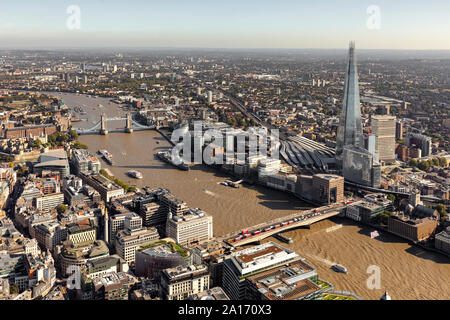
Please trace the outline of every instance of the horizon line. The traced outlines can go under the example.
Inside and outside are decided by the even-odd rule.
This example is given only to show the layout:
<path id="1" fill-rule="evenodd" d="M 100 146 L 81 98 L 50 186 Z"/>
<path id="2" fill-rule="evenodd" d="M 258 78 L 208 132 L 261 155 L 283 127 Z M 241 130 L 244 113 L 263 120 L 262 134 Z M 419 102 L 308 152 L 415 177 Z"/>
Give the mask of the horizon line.
<path id="1" fill-rule="evenodd" d="M 41 51 L 50 50 L 66 50 L 89 49 L 111 49 L 120 50 L 143 49 L 154 49 L 191 50 L 325 50 L 348 50 L 348 47 L 320 48 L 306 47 L 300 48 L 274 47 L 270 48 L 262 47 L 186 47 L 164 46 L 97 46 L 40 46 L 36 47 L 6 46 L 0 46 L 0 50 L 18 50 L 16 51 L 35 50 Z M 357 46 L 356 50 L 361 51 L 426 51 L 443 52 L 450 51 L 450 49 L 410 49 L 388 48 L 358 48 Z"/>

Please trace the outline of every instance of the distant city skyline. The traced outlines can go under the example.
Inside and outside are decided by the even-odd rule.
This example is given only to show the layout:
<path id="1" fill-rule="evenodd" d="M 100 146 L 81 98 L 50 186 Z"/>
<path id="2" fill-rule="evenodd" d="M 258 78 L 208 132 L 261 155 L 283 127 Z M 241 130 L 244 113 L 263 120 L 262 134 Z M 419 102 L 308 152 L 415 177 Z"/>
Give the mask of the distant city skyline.
<path id="1" fill-rule="evenodd" d="M 210 48 L 269 48 L 292 49 L 315 48 L 320 49 L 345 48 L 350 40 L 355 40 L 359 49 L 430 50 L 450 50 L 450 21 L 448 17 L 450 2 L 445 0 L 414 1 L 360 0 L 310 2 L 287 0 L 276 1 L 259 0 L 215 2 L 202 0 L 192 1 L 171 0 L 165 1 L 124 1 L 50 0 L 43 2 L 25 0 L 16 2 L 5 0 L 0 13 L 0 48 L 20 48 L 129 47 Z M 78 21 L 77 7 L 80 11 Z"/>

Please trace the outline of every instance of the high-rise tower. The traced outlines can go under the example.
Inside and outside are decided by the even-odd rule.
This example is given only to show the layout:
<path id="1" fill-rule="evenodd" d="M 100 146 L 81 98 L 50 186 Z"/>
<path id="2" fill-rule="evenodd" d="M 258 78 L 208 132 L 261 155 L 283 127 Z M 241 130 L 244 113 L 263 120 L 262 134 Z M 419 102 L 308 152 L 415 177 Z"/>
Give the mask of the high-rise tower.
<path id="1" fill-rule="evenodd" d="M 336 156 L 338 169 L 342 171 L 343 151 L 345 145 L 352 145 L 358 147 L 364 147 L 362 131 L 361 114 L 357 68 L 356 62 L 355 45 L 354 41 L 350 43 L 347 66 L 345 75 L 344 92 L 344 96 L 337 135 Z"/>
<path id="2" fill-rule="evenodd" d="M 364 140 L 362 132 L 361 112 L 358 79 L 356 61 L 355 46 L 354 42 L 350 42 L 349 52 L 344 87 L 344 97 L 337 135 L 336 156 L 336 163 L 338 171 L 343 175 L 346 181 L 361 185 L 378 188 L 380 185 L 380 179 L 381 173 L 379 164 L 377 160 L 378 157 L 364 148 Z"/>

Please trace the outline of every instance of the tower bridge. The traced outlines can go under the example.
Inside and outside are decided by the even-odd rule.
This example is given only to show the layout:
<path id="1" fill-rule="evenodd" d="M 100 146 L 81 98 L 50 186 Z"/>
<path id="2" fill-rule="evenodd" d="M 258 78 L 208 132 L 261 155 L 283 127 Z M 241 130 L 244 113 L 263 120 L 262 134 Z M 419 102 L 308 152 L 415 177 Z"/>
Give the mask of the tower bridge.
<path id="1" fill-rule="evenodd" d="M 147 126 L 140 124 L 133 119 L 131 113 L 127 113 L 125 117 L 117 117 L 107 118 L 106 114 L 102 114 L 100 120 L 90 128 L 84 129 L 78 128 L 74 128 L 76 132 L 80 135 L 97 134 L 107 135 L 108 133 L 115 132 L 124 132 L 131 133 L 135 131 L 151 130 L 156 128 L 153 126 Z M 109 129 L 107 124 L 111 121 L 125 121 L 125 127 L 117 129 Z"/>

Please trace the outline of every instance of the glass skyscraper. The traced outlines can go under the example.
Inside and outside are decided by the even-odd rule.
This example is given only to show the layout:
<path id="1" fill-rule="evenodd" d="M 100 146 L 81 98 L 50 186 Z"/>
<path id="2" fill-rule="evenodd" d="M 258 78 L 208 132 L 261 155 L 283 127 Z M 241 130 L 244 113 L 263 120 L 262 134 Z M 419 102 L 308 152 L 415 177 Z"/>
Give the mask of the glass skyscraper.
<path id="1" fill-rule="evenodd" d="M 364 147 L 362 131 L 361 114 L 359 90 L 355 50 L 355 46 L 354 42 L 350 42 L 350 46 L 349 51 L 347 67 L 345 76 L 344 93 L 344 97 L 337 135 L 336 155 L 338 168 L 342 169 L 343 152 L 344 146 L 351 145 L 362 148 Z"/>
<path id="2" fill-rule="evenodd" d="M 356 61 L 355 46 L 354 42 L 350 42 L 347 67 L 345 76 L 344 93 L 344 97 L 337 134 L 336 155 L 336 160 L 337 168 L 346 180 L 354 183 L 377 188 L 380 184 L 380 170 L 378 162 L 374 158 L 373 154 L 364 148 L 364 140 L 362 132 L 361 112 L 358 79 Z"/>

